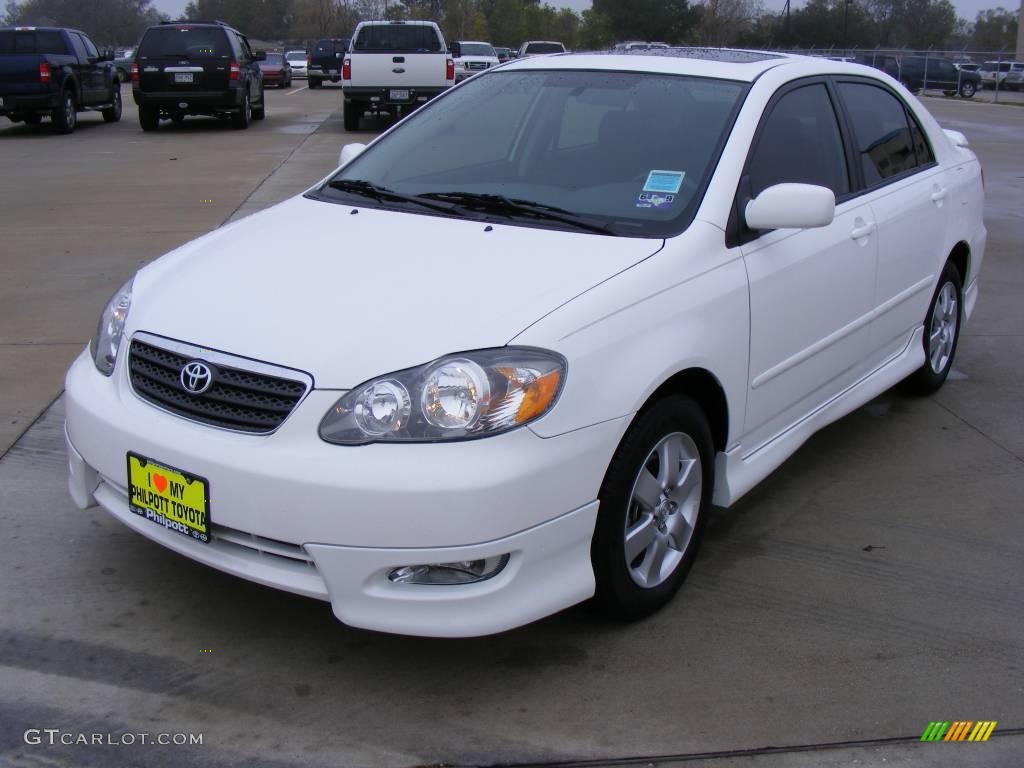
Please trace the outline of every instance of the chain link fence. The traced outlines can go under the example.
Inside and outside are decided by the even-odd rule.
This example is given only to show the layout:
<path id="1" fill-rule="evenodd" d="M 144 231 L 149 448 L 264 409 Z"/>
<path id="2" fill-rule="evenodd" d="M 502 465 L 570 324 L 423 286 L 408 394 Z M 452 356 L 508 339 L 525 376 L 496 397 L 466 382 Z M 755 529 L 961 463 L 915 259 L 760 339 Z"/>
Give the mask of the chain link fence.
<path id="1" fill-rule="evenodd" d="M 992 103 L 1010 103 L 1024 105 L 1024 62 L 1018 61 L 1012 51 L 934 50 L 913 50 L 876 47 L 871 49 L 826 47 L 777 49 L 786 52 L 844 60 L 869 65 L 886 72 L 906 85 L 913 91 L 930 92 L 941 92 L 947 95 L 958 95 Z M 966 73 L 977 72 L 978 80 Z M 976 88 L 970 88 L 970 82 L 976 82 Z"/>

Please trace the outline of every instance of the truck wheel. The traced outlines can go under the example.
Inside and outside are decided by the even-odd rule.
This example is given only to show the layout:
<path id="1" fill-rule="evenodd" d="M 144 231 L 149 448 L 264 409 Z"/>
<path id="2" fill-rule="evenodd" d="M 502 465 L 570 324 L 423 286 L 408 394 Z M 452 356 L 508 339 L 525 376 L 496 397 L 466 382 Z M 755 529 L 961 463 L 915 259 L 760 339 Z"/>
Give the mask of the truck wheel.
<path id="1" fill-rule="evenodd" d="M 265 119 L 266 113 L 266 103 L 265 90 L 261 89 L 260 100 L 259 106 L 253 106 L 251 110 L 252 119 L 257 120 L 261 120 Z"/>
<path id="2" fill-rule="evenodd" d="M 362 102 L 352 100 L 344 102 L 344 130 L 347 132 L 354 132 L 359 130 L 360 122 L 364 109 Z"/>
<path id="3" fill-rule="evenodd" d="M 321 87 L 321 80 L 316 78 L 311 77 L 308 81 L 308 85 L 310 89 L 316 89 Z"/>
<path id="4" fill-rule="evenodd" d="M 37 113 L 26 113 L 23 117 L 24 122 L 28 125 L 39 125 L 41 121 L 42 117 Z"/>
<path id="5" fill-rule="evenodd" d="M 143 131 L 148 132 L 157 131 L 159 124 L 159 110 L 154 107 L 139 106 L 139 118 L 141 127 Z"/>
<path id="6" fill-rule="evenodd" d="M 103 109 L 101 113 L 105 122 L 111 123 L 120 121 L 122 113 L 122 102 L 121 91 L 119 82 L 115 81 L 112 92 L 111 107 Z"/>
<path id="7" fill-rule="evenodd" d="M 965 82 L 961 84 L 960 93 L 961 97 L 966 98 L 971 98 L 975 95 L 976 91 L 976 87 L 975 83 L 971 82 Z"/>
<path id="8" fill-rule="evenodd" d="M 74 131 L 77 121 L 77 106 L 73 90 L 69 88 L 63 91 L 59 105 L 54 111 L 53 116 L 53 122 L 54 130 L 60 134 L 69 134 Z"/>
<path id="9" fill-rule="evenodd" d="M 243 101 L 237 113 L 234 115 L 233 122 L 235 128 L 241 130 L 248 129 L 252 118 L 252 109 L 248 92 L 243 97 Z"/>

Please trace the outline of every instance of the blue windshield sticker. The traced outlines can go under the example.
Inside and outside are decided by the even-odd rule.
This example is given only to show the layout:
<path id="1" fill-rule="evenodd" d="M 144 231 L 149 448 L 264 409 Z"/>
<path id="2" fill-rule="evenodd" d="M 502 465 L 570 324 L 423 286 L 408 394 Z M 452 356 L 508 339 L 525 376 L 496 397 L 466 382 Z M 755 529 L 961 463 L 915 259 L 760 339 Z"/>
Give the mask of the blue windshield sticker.
<path id="1" fill-rule="evenodd" d="M 658 193 L 644 192 L 639 195 L 636 205 L 637 208 L 663 208 L 669 206 L 674 202 L 675 196 L 671 194 L 664 195 Z"/>
<path id="2" fill-rule="evenodd" d="M 642 191 L 669 194 L 677 194 L 681 187 L 685 174 L 685 172 L 661 170 L 651 170 Z"/>

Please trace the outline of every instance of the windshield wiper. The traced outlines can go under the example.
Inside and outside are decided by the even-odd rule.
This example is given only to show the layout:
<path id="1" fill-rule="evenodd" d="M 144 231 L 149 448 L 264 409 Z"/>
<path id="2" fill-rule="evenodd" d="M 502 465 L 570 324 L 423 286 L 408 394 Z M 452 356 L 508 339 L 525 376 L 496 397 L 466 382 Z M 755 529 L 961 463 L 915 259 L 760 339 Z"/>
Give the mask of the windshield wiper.
<path id="1" fill-rule="evenodd" d="M 419 196 L 400 193 L 365 180 L 336 179 L 328 182 L 327 186 L 335 190 L 373 199 L 382 202 L 398 202 L 409 203 L 440 212 L 457 216 L 465 215 L 456 205 L 432 202 Z"/>
<path id="2" fill-rule="evenodd" d="M 510 216 L 525 216 L 540 220 L 556 221 L 583 230 L 609 235 L 616 235 L 609 225 L 596 219 L 581 216 L 565 209 L 528 200 L 508 197 L 501 195 L 485 193 L 455 192 L 425 193 L 422 197 L 454 203 L 468 209 Z"/>

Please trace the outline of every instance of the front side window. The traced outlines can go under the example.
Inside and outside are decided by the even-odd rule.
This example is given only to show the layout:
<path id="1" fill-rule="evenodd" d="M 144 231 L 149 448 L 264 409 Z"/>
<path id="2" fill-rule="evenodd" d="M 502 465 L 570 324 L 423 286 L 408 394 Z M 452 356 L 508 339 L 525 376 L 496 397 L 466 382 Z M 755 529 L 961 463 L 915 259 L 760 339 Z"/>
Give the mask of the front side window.
<path id="1" fill-rule="evenodd" d="M 889 178 L 914 169 L 918 164 L 908 118 L 902 102 L 885 89 L 874 85 L 847 82 L 839 84 L 838 88 L 851 120 L 857 151 L 866 185 L 872 187 Z"/>
<path id="2" fill-rule="evenodd" d="M 84 44 L 80 35 L 73 33 L 69 34 L 75 56 L 81 61 L 85 61 L 88 57 Z"/>
<path id="3" fill-rule="evenodd" d="M 748 172 L 754 197 L 768 187 L 782 183 L 802 183 L 828 187 L 838 198 L 850 191 L 849 176 L 843 144 L 835 111 L 825 84 L 817 83 L 800 87 L 785 94 L 774 105 L 763 126 L 748 166 Z"/>
<path id="4" fill-rule="evenodd" d="M 84 44 L 88 57 L 93 58 L 93 59 L 98 58 L 99 55 L 97 50 L 91 41 L 86 35 L 82 35 L 82 40 Z"/>
<path id="5" fill-rule="evenodd" d="M 451 215 L 483 213 L 529 225 L 559 227 L 559 221 L 543 218 L 535 206 L 542 206 L 604 226 L 610 234 L 659 238 L 683 231 L 700 200 L 699 193 L 716 162 L 724 139 L 748 85 L 738 82 L 686 76 L 600 71 L 531 70 L 493 73 L 468 82 L 416 113 L 342 170 L 320 190 L 321 198 L 430 214 L 426 207 L 394 200 L 359 197 L 350 182 L 366 182 L 392 192 L 455 205 Z M 500 210 L 495 198 L 529 202 L 535 209 L 533 217 L 525 211 Z"/>

